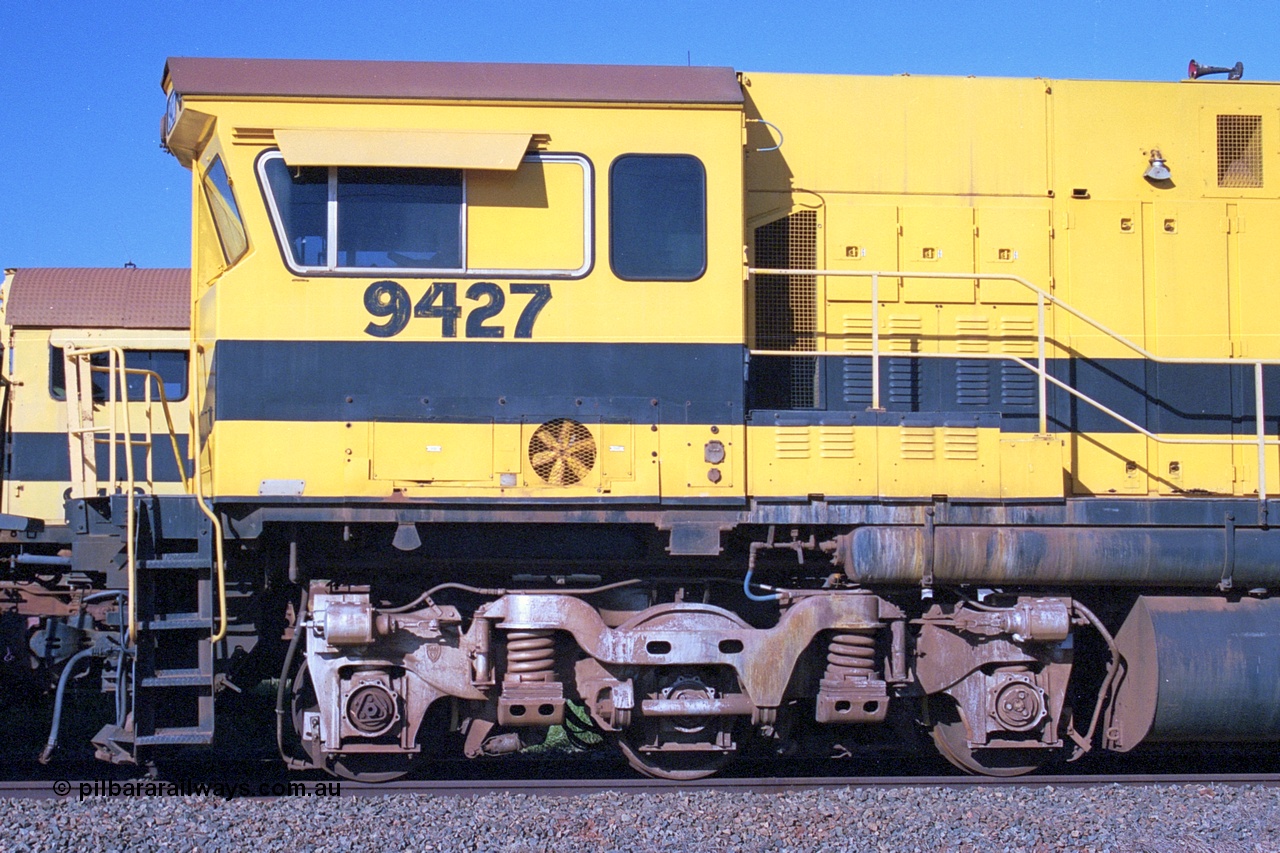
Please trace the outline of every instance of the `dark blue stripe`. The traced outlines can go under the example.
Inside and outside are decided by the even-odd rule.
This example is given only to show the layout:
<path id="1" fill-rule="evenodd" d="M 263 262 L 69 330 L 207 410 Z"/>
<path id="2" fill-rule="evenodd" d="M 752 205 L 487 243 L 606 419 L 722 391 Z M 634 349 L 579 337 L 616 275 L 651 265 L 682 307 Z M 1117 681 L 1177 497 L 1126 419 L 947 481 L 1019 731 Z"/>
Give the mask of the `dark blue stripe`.
<path id="1" fill-rule="evenodd" d="M 558 417 L 625 420 L 640 423 L 732 423 L 744 420 L 743 348 L 737 345 L 358 341 L 354 342 L 221 341 L 216 348 L 212 397 L 218 419 L 292 421 L 410 420 L 515 422 Z M 1050 359 L 1050 373 L 1156 434 L 1252 435 L 1253 377 L 1250 366 L 1157 364 L 1138 359 Z M 881 365 L 882 406 L 894 417 L 875 419 L 875 424 L 957 424 L 968 419 L 978 426 L 999 426 L 1008 433 L 1038 430 L 1036 376 L 1012 362 L 957 357 L 942 359 L 884 358 Z M 871 405 L 870 357 L 817 359 L 819 412 L 861 414 Z M 751 423 L 771 422 L 787 404 L 777 385 L 793 380 L 783 358 L 757 357 L 752 360 L 746 396 L 752 401 Z M 1065 392 L 1049 386 L 1049 428 L 1056 432 L 1127 433 L 1130 428 Z M 1280 412 L 1280 367 L 1263 373 L 1270 410 Z M 1280 414 L 1268 416 L 1268 434 L 1280 432 Z"/>
<path id="2" fill-rule="evenodd" d="M 749 412 L 750 426 L 885 426 L 981 428 L 1002 428 L 1002 419 L 1000 413 L 980 412 L 917 412 L 883 411 L 767 410 L 756 409 Z"/>
<path id="3" fill-rule="evenodd" d="M 6 476 L 12 481 L 54 481 L 67 484 L 70 478 L 70 458 L 67 434 L 61 433 L 36 433 L 18 432 L 11 435 L 11 469 Z M 156 435 L 154 439 L 153 458 L 153 474 L 157 482 L 180 482 L 181 478 L 168 435 Z M 145 477 L 146 452 L 144 447 L 134 446 L 133 453 L 136 480 Z M 108 468 L 108 447 L 101 443 L 96 450 L 96 462 L 100 474 L 105 478 Z M 117 449 L 118 475 L 123 476 L 125 469 L 124 447 L 120 445 Z M 188 438 L 185 434 L 177 437 L 183 459 L 187 456 Z M 146 438 L 143 434 L 134 434 L 134 441 L 141 441 Z"/>
<path id="4" fill-rule="evenodd" d="M 1252 435 L 1254 431 L 1254 369 L 1247 365 L 1158 364 L 1140 359 L 1062 358 L 1048 360 L 1050 374 L 1156 434 Z M 940 359 L 883 358 L 881 365 L 881 406 L 889 413 L 911 414 L 940 425 L 964 412 L 976 417 L 997 415 L 1002 429 L 1009 432 L 1035 432 L 1038 428 L 1036 375 L 1013 362 L 955 357 Z M 871 359 L 866 356 L 818 359 L 819 409 L 824 412 L 864 413 L 871 404 Z M 1056 432 L 1128 433 L 1130 427 L 1051 384 L 1048 389 L 1049 429 Z M 748 397 L 752 423 L 773 420 L 778 406 L 777 381 L 790 373 L 778 367 L 787 357 L 755 357 L 751 361 Z M 1280 432 L 1280 367 L 1264 370 L 1264 393 L 1268 403 L 1267 432 L 1273 436 Z M 873 423 L 886 424 L 895 421 L 880 419 Z"/>
<path id="5" fill-rule="evenodd" d="M 517 422 L 528 419 L 562 417 L 620 419 L 640 423 L 730 424 L 743 420 L 744 352 L 742 345 L 440 342 L 357 341 L 351 342 L 219 341 L 215 351 L 215 414 L 219 420 L 324 421 L 412 420 Z"/>

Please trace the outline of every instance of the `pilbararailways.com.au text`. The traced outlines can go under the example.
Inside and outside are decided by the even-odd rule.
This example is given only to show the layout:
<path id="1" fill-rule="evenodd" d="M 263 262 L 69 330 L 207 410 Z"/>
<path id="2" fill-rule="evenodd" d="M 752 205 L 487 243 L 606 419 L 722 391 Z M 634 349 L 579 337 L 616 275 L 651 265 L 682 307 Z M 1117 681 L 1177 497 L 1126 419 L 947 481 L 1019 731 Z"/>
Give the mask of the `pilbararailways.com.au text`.
<path id="1" fill-rule="evenodd" d="M 74 794 L 81 800 L 90 797 L 121 798 L 210 796 L 223 798 L 248 797 L 334 796 L 341 796 L 341 781 L 302 782 L 292 781 L 237 782 L 179 780 L 167 781 L 153 780 L 116 781 L 109 780 L 74 782 L 59 780 L 52 784 L 53 793 L 61 798 Z"/>

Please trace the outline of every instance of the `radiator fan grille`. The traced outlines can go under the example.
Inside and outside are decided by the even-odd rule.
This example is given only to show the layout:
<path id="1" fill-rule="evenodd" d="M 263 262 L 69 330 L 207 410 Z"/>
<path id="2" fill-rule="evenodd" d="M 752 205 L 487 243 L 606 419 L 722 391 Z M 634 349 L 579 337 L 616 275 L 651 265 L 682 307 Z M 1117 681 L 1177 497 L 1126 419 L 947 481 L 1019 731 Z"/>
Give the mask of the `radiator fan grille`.
<path id="1" fill-rule="evenodd" d="M 551 486 L 571 486 L 584 480 L 594 466 L 597 452 L 594 438 L 587 427 L 576 421 L 562 418 L 550 421 L 540 426 L 530 439 L 528 453 L 530 462 L 536 474 Z"/>

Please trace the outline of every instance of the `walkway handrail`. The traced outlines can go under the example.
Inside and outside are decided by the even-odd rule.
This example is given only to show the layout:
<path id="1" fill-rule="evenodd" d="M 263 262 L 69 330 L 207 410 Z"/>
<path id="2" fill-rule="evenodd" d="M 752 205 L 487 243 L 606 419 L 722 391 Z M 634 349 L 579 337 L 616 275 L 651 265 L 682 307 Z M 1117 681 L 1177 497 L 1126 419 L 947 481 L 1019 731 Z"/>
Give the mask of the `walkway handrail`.
<path id="1" fill-rule="evenodd" d="M 964 358 L 986 358 L 1014 361 L 1038 376 L 1039 434 L 1047 434 L 1047 385 L 1051 383 L 1156 442 L 1168 444 L 1256 445 L 1258 458 L 1258 496 L 1260 503 L 1267 500 L 1265 447 L 1280 445 L 1280 440 L 1268 440 L 1265 433 L 1264 366 L 1280 364 L 1280 359 L 1210 358 L 1158 356 L 1020 276 L 1004 273 L 960 272 L 920 272 L 869 270 L 815 270 L 748 267 L 749 275 L 856 277 L 871 279 L 871 312 L 872 410 L 881 411 L 879 365 L 881 358 L 951 358 L 950 353 L 894 352 L 885 357 L 880 350 L 880 313 L 879 278 L 1008 281 L 1022 286 L 1037 296 L 1037 365 L 1015 355 L 1002 353 L 964 353 Z M 1048 373 L 1046 353 L 1046 305 L 1056 306 L 1148 360 L 1164 364 L 1250 365 L 1254 368 L 1256 436 L 1252 439 L 1180 439 L 1163 437 L 1149 431 Z M 750 349 L 751 356 L 850 357 L 850 352 L 823 350 L 804 351 Z M 829 334 L 827 338 L 846 338 L 855 336 Z"/>
<path id="2" fill-rule="evenodd" d="M 95 433 L 107 432 L 109 478 L 112 484 L 118 482 L 116 467 L 117 443 L 117 410 L 122 413 L 125 442 L 125 471 L 126 517 L 125 530 L 127 594 L 127 621 L 129 642 L 136 642 L 136 588 L 137 584 L 135 483 L 132 449 L 133 445 L 130 408 L 128 404 L 127 376 L 124 372 L 125 357 L 122 347 L 68 347 L 63 350 L 67 365 L 75 365 L 75 398 L 70 392 L 72 382 L 71 371 L 66 371 L 67 404 L 79 408 L 75 420 L 69 418 L 68 429 L 71 435 L 91 434 L 91 448 L 101 441 Z M 107 400 L 108 426 L 73 427 L 73 423 L 84 424 L 85 396 L 88 392 L 89 420 L 92 424 L 93 384 L 91 378 L 86 389 L 82 380 L 96 372 L 108 374 Z M 98 354 L 107 354 L 108 364 L 104 367 L 87 362 L 88 370 L 84 371 L 79 362 Z M 146 443 L 150 457 L 150 439 Z M 123 400 L 116 399 L 118 391 Z M 77 462 L 72 459 L 73 470 Z M 79 479 L 83 488 L 83 476 Z"/>
<path id="3" fill-rule="evenodd" d="M 153 459 L 153 433 L 151 422 L 153 380 L 159 397 L 177 467 L 186 491 L 190 486 L 162 376 L 148 369 L 126 367 L 124 348 L 116 346 L 76 347 L 70 346 L 64 349 L 64 358 L 72 364 L 95 355 L 107 354 L 108 365 L 94 365 L 90 360 L 88 372 L 106 374 L 108 378 L 107 396 L 108 422 L 106 426 L 72 426 L 76 422 L 83 423 L 83 409 L 74 421 L 69 419 L 68 430 L 71 435 L 90 435 L 94 446 L 99 443 L 107 444 L 109 483 L 118 482 L 116 461 L 118 446 L 124 446 L 125 468 L 124 492 L 127 497 L 125 538 L 126 542 L 127 612 L 128 640 L 136 643 L 137 618 L 136 593 L 137 583 L 135 477 L 133 447 L 145 447 L 146 482 L 154 488 Z M 137 442 L 133 439 L 130 402 L 138 402 L 146 407 L 148 425 L 146 438 Z M 76 398 L 67 392 L 68 405 L 83 407 L 86 390 L 89 396 L 89 406 L 93 404 L 92 380 L 88 389 L 82 387 L 80 371 L 76 369 Z M 128 379 L 131 375 L 144 377 L 142 400 L 129 401 Z M 117 412 L 121 413 L 123 433 L 117 430 Z M 106 433 L 106 439 L 98 437 L 97 433 Z M 72 385 L 68 376 L 67 387 Z"/>

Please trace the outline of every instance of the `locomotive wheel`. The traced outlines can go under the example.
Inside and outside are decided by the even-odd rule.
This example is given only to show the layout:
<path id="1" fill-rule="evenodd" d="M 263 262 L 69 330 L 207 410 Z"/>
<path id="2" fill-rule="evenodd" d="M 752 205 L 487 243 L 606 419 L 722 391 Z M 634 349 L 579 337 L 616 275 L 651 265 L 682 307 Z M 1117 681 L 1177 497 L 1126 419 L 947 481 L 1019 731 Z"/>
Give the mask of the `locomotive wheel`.
<path id="1" fill-rule="evenodd" d="M 969 774 L 1003 777 L 1012 777 L 1028 774 L 1038 769 L 1044 762 L 1043 750 L 997 749 L 974 750 L 968 746 L 968 730 L 954 702 L 948 698 L 934 696 L 924 699 L 924 717 L 936 747 L 941 755 L 954 766 Z"/>
<path id="2" fill-rule="evenodd" d="M 408 775 L 410 757 L 396 754 L 342 755 L 331 759 L 321 755 L 317 746 L 307 751 L 313 765 L 343 779 L 356 782 L 375 783 L 395 781 Z M 301 742 L 305 712 L 318 710 L 318 704 L 312 684 L 308 668 L 304 662 L 293 679 L 291 708 L 295 734 Z"/>
<path id="3" fill-rule="evenodd" d="M 725 766 L 731 754 L 725 751 L 696 749 L 698 744 L 713 744 L 721 732 L 733 728 L 732 718 L 690 716 L 677 718 L 645 717 L 641 713 L 633 717 L 631 725 L 618 738 L 619 748 L 633 768 L 646 776 L 676 781 L 696 780 L 715 775 Z M 736 630 L 750 627 L 736 614 L 708 604 L 684 604 L 680 605 L 658 605 L 637 613 L 619 626 L 619 630 L 681 631 L 693 624 L 704 630 Z M 665 698 L 709 698 L 717 694 L 715 674 L 690 667 L 683 671 L 649 672 L 637 688 L 637 694 Z M 642 747 L 661 741 L 693 748 L 650 751 L 642 751 Z"/>
<path id="4" fill-rule="evenodd" d="M 410 770 L 407 766 L 408 758 L 402 755 L 345 755 L 336 759 L 329 765 L 328 770 L 338 777 L 352 781 L 366 783 L 379 783 L 395 781 L 405 777 Z M 390 764 L 394 769 L 388 769 Z"/>
<path id="5" fill-rule="evenodd" d="M 617 739 L 620 750 L 632 768 L 647 777 L 676 781 L 688 781 L 706 778 L 717 774 L 728 761 L 725 753 L 669 752 L 646 753 L 640 751 L 638 743 L 633 743 L 625 733 Z"/>
<path id="6" fill-rule="evenodd" d="M 685 781 L 705 778 L 719 772 L 727 762 L 728 752 L 692 749 L 644 751 L 642 745 L 664 741 L 673 746 L 710 746 L 723 732 L 723 726 L 733 726 L 728 718 L 689 716 L 669 718 L 647 718 L 640 716 L 619 740 L 620 748 L 634 769 L 651 777 L 677 781 Z M 695 672 L 671 679 L 661 692 L 662 698 L 685 699 L 707 699 L 715 694 Z"/>

